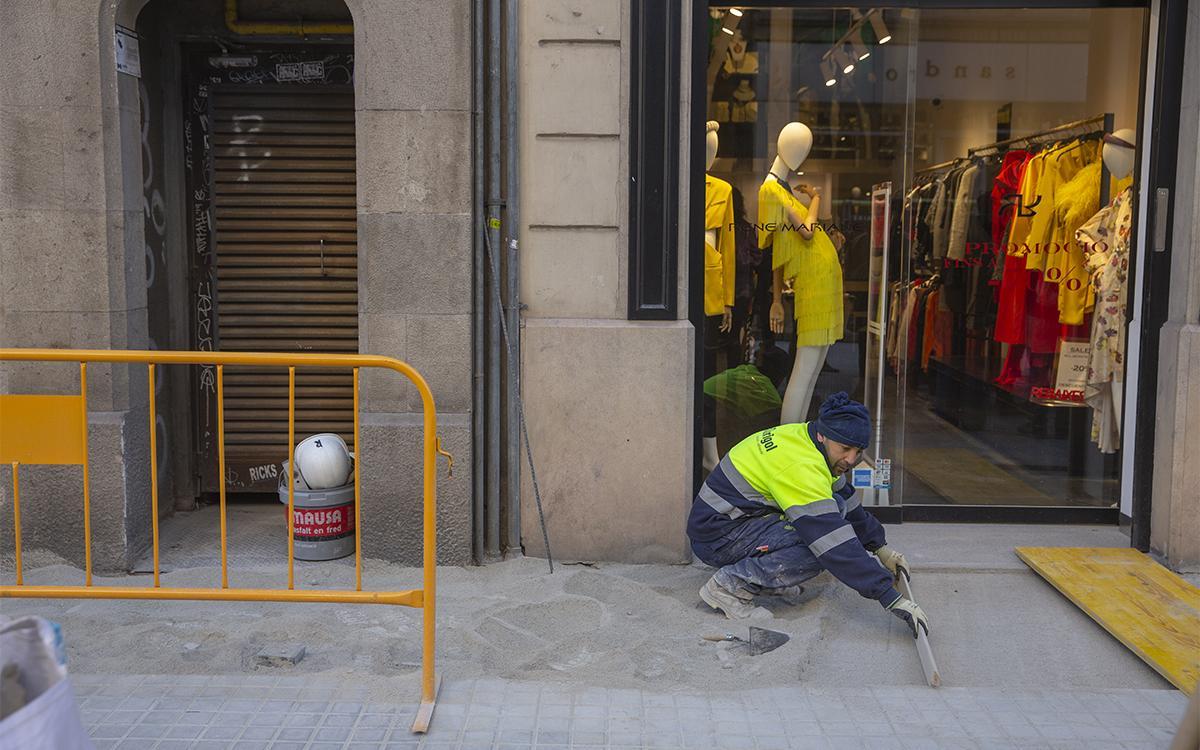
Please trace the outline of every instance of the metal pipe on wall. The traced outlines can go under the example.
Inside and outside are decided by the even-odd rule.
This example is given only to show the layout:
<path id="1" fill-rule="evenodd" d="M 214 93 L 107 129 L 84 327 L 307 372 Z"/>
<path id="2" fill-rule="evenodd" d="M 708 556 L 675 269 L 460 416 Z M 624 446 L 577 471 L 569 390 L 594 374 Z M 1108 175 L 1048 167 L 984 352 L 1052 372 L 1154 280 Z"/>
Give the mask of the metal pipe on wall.
<path id="1" fill-rule="evenodd" d="M 486 301 L 485 272 L 486 257 L 484 251 L 481 216 L 485 177 L 483 112 L 485 78 L 483 44 L 485 35 L 484 22 L 484 7 L 487 0 L 473 0 L 471 21 L 473 73 L 472 91 L 472 210 L 470 214 L 472 246 L 473 301 L 472 316 L 472 466 L 472 555 L 476 564 L 484 560 L 485 423 L 486 383 L 485 371 L 486 323 L 484 314 Z"/>
<path id="2" fill-rule="evenodd" d="M 506 313 L 509 337 L 508 348 L 507 417 L 506 426 L 508 481 L 507 511 L 505 521 L 505 548 L 511 552 L 520 551 L 521 441 L 518 408 L 520 391 L 521 313 L 519 278 L 519 231 L 520 227 L 518 118 L 519 114 L 519 17 L 517 0 L 505 0 L 505 124 L 504 164 L 506 169 L 506 251 L 508 306 Z"/>
<path id="3" fill-rule="evenodd" d="M 502 115 L 500 91 L 501 61 L 500 49 L 501 37 L 500 0 L 487 0 L 487 47 L 488 83 L 486 112 L 488 177 L 486 198 L 487 234 L 493 253 L 499 253 L 500 241 L 501 175 L 500 168 Z M 488 395 L 487 422 L 486 517 L 485 554 L 491 559 L 500 555 L 500 524 L 501 388 L 501 344 L 500 313 L 489 304 L 487 387 Z M 489 262 L 494 269 L 488 283 L 499 284 L 499 272 L 492 257 Z"/>

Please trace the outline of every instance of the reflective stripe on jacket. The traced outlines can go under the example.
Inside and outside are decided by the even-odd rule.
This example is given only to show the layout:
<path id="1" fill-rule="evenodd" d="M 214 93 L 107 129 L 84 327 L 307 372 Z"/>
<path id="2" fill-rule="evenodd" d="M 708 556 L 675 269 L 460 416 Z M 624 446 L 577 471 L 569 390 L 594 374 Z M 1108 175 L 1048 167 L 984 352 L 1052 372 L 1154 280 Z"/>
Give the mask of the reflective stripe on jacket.
<path id="1" fill-rule="evenodd" d="M 712 541 L 733 531 L 747 518 L 776 514 L 786 520 L 824 568 L 865 597 L 875 599 L 887 607 L 900 596 L 889 574 L 869 552 L 886 543 L 883 527 L 863 507 L 845 476 L 834 479 L 811 423 L 780 425 L 749 436 L 731 449 L 705 481 L 695 499 L 688 521 L 688 536 L 695 541 Z"/>

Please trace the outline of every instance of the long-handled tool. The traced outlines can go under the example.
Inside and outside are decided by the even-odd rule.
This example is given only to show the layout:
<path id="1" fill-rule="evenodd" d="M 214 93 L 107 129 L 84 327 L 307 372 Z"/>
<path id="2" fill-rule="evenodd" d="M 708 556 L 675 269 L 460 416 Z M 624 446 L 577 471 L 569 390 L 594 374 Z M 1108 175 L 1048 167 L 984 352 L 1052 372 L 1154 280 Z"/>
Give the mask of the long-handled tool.
<path id="1" fill-rule="evenodd" d="M 747 640 L 731 633 L 727 633 L 723 635 L 706 635 L 702 636 L 704 640 L 717 642 L 728 641 L 747 644 L 751 656 L 755 656 L 772 651 L 790 640 L 790 635 L 783 633 L 763 628 L 750 626 Z"/>
<path id="2" fill-rule="evenodd" d="M 915 640 L 918 654 L 927 683 L 932 687 L 939 687 L 941 683 L 940 675 L 932 651 L 928 636 L 924 629 L 917 626 L 917 636 Z M 905 573 L 900 573 L 896 578 L 896 586 L 903 596 L 915 603 L 916 601 L 912 593 L 910 581 Z"/>

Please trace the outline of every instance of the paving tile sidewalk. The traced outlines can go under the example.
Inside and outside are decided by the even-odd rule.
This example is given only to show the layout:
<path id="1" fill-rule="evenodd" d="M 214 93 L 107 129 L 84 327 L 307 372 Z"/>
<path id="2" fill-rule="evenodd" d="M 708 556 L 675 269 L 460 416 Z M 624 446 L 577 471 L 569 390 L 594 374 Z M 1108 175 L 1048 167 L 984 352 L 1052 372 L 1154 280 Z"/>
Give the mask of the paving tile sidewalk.
<path id="1" fill-rule="evenodd" d="M 495 679 L 445 680 L 430 733 L 422 738 L 409 733 L 416 698 L 412 680 L 382 686 L 393 701 L 379 701 L 379 680 L 370 689 L 355 681 L 306 676 L 71 675 L 86 726 L 99 750 L 370 750 L 426 748 L 447 750 L 588 749 L 664 749 L 781 750 L 787 748 L 900 748 L 1158 750 L 1167 746 L 1185 709 L 1185 696 L 1172 690 L 1008 690 L 973 688 L 829 688 L 805 687 L 746 690 L 721 696 L 588 687 Z"/>

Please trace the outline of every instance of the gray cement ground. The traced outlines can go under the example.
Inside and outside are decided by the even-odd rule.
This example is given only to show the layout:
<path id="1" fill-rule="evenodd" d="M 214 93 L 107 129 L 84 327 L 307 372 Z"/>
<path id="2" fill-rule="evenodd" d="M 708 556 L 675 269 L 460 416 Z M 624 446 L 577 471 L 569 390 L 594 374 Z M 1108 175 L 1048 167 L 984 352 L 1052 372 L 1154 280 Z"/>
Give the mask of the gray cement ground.
<path id="1" fill-rule="evenodd" d="M 922 675 L 911 637 L 898 620 L 825 574 L 813 580 L 799 605 L 773 604 L 775 619 L 765 625 L 791 635 L 791 641 L 770 655 L 752 657 L 736 648 L 704 641 L 700 636 L 740 630 L 699 602 L 696 591 L 712 571 L 699 566 L 557 564 L 551 575 L 544 560 L 518 559 L 484 567 L 439 569 L 437 665 L 449 688 L 497 679 L 553 692 L 632 691 L 639 695 L 739 696 L 746 690 L 820 691 L 888 689 L 943 695 L 999 691 L 1028 696 L 1038 691 L 1068 696 L 1120 688 L 1163 695 L 1165 708 L 1183 713 L 1181 694 L 1014 557 L 1013 546 L 1126 546 L 1124 535 L 1112 527 L 905 525 L 888 527 L 889 541 L 910 558 L 915 596 L 931 618 L 933 644 L 945 686 L 941 692 L 922 688 Z M 353 686 L 356 701 L 406 701 L 415 694 L 420 660 L 420 611 L 375 605 L 109 601 L 4 600 L 3 615 L 39 614 L 62 624 L 73 673 L 107 681 L 164 676 L 176 687 L 221 684 L 221 680 L 299 680 L 286 686 Z M 241 508 L 231 522 L 231 586 L 286 586 L 277 508 Z M 210 509 L 173 518 L 163 530 L 163 586 L 211 586 L 217 583 L 215 513 Z M 352 588 L 352 560 L 297 564 L 297 588 Z M 363 587 L 378 590 L 420 587 L 420 571 L 367 560 Z M 25 559 L 29 584 L 82 582 L 79 569 L 32 553 Z M 257 667 L 253 656 L 264 646 L 284 641 L 305 643 L 307 658 L 293 667 Z M 150 585 L 149 575 L 97 579 L 97 585 Z"/>

